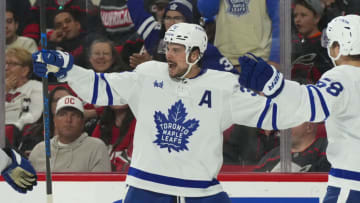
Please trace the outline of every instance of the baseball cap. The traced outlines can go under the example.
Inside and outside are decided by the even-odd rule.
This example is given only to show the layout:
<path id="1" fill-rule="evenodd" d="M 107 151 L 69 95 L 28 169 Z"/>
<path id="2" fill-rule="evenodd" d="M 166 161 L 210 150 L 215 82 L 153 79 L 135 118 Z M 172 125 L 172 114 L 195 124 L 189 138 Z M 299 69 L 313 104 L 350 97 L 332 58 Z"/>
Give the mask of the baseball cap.
<path id="1" fill-rule="evenodd" d="M 71 107 L 76 109 L 83 113 L 84 113 L 84 110 L 82 102 L 76 97 L 69 95 L 68 96 L 62 97 L 57 103 L 55 114 L 57 114 L 59 110 L 60 110 L 66 107 Z"/>
<path id="2" fill-rule="evenodd" d="M 193 21 L 192 3 L 186 0 L 174 0 L 170 2 L 169 3 L 166 9 L 165 10 L 165 15 L 169 10 L 173 11 L 177 11 L 181 13 L 185 18 L 185 21 L 188 23 L 192 23 Z"/>
<path id="3" fill-rule="evenodd" d="M 322 3 L 321 4 L 321 0 L 303 0 L 320 16 L 322 16 L 324 9 L 324 7 Z"/>

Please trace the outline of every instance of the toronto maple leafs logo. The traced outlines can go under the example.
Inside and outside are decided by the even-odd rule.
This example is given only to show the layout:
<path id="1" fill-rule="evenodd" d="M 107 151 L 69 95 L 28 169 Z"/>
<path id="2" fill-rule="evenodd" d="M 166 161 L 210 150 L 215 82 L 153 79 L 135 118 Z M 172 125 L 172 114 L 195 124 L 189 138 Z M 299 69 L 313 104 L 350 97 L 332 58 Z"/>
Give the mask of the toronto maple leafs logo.
<path id="1" fill-rule="evenodd" d="M 249 4 L 250 0 L 227 0 L 228 5 L 227 12 L 228 13 L 235 16 L 241 16 L 247 14 L 249 11 Z"/>
<path id="2" fill-rule="evenodd" d="M 180 99 L 179 101 L 172 105 L 170 109 L 168 109 L 168 117 L 159 111 L 155 111 L 154 119 L 158 133 L 154 142 L 161 148 L 167 148 L 170 154 L 172 150 L 179 151 L 189 150 L 185 144 L 189 143 L 188 139 L 199 126 L 199 120 L 193 119 L 186 120 L 187 113 L 183 103 Z"/>

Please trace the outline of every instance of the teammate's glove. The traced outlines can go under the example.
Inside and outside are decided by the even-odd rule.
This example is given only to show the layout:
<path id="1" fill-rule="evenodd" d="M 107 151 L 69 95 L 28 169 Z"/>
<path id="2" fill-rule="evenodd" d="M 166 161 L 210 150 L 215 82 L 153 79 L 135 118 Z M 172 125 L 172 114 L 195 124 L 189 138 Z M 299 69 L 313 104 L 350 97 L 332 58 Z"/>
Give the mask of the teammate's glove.
<path id="1" fill-rule="evenodd" d="M 280 93 L 283 88 L 284 84 L 284 80 L 283 75 L 272 66 L 268 64 L 261 58 L 257 57 L 250 53 L 249 53 L 244 56 L 238 58 L 241 67 L 241 71 L 239 79 L 239 83 L 246 87 L 254 90 L 263 92 L 266 96 L 271 98 L 275 97 Z"/>
<path id="2" fill-rule="evenodd" d="M 29 190 L 31 191 L 33 187 L 37 184 L 37 178 L 36 173 L 29 161 L 19 155 L 18 153 L 11 149 L 5 149 L 4 151 L 10 156 L 12 160 L 12 164 L 5 169 L 3 170 L 1 174 L 4 178 L 10 185 L 12 187 L 17 191 L 21 193 L 25 193 Z"/>
<path id="3" fill-rule="evenodd" d="M 68 71 L 72 68 L 74 60 L 73 61 L 73 56 L 65 52 L 60 51 L 56 50 L 41 50 L 43 51 L 39 51 L 32 54 L 33 61 L 34 73 L 40 77 L 45 77 L 50 73 L 54 73 L 54 74 L 57 78 L 61 78 L 66 76 L 67 71 Z"/>

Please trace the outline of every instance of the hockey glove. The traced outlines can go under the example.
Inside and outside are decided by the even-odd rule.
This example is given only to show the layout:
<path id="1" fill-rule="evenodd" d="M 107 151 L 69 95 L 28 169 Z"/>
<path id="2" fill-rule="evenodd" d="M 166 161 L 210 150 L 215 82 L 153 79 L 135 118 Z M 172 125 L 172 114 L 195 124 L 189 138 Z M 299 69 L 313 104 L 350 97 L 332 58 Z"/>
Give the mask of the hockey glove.
<path id="1" fill-rule="evenodd" d="M 74 60 L 72 55 L 68 54 L 68 53 L 56 50 L 41 50 L 43 51 L 39 51 L 32 54 L 33 61 L 34 73 L 40 77 L 46 77 L 49 73 L 53 73 L 57 78 L 61 78 L 66 77 L 66 73 L 72 68 Z"/>
<path id="2" fill-rule="evenodd" d="M 26 193 L 28 190 L 31 191 L 33 187 L 37 184 L 37 178 L 36 173 L 29 161 L 19 155 L 18 153 L 11 149 L 5 149 L 6 152 L 12 160 L 12 164 L 2 171 L 1 175 L 2 175 L 7 182 L 12 187 L 17 191 L 21 193 Z"/>
<path id="3" fill-rule="evenodd" d="M 241 71 L 239 79 L 239 82 L 241 85 L 254 90 L 263 92 L 267 97 L 274 98 L 280 93 L 283 88 L 284 84 L 284 80 L 283 75 L 272 66 L 267 63 L 261 58 L 257 57 L 250 53 L 238 58 L 241 67 Z"/>

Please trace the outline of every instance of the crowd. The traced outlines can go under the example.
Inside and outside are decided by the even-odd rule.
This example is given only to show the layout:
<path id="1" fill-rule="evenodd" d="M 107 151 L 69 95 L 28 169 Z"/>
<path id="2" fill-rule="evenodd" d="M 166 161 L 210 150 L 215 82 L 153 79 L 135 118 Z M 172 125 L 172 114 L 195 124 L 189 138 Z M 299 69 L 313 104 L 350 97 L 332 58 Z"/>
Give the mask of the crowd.
<path id="1" fill-rule="evenodd" d="M 279 0 L 266 0 L 238 2 L 219 0 L 76 0 L 69 0 L 64 5 L 55 0 L 46 1 L 46 8 L 48 48 L 68 52 L 74 57 L 74 63 L 102 74 L 107 73 L 131 71 L 141 64 L 151 60 L 166 62 L 167 47 L 164 38 L 165 33 L 172 25 L 182 22 L 201 24 L 210 38 L 201 61 L 202 67 L 235 73 L 240 72 L 238 57 L 250 52 L 265 59 L 269 63 L 278 68 L 280 61 Z M 127 171 L 131 161 L 136 118 L 127 105 L 111 106 L 99 106 L 76 99 L 76 93 L 67 85 L 50 76 L 51 135 L 52 139 L 51 144 L 55 154 L 52 165 L 54 171 L 76 171 L 80 172 L 101 171 Z M 6 132 L 7 144 L 11 146 L 27 157 L 38 171 L 44 171 L 43 143 L 42 106 L 42 89 L 39 77 L 32 73 L 31 54 L 39 50 L 40 31 L 39 26 L 39 1 L 18 1 L 8 0 L 6 11 L 6 88 Z M 322 44 L 325 25 L 336 16 L 358 12 L 360 7 L 358 1 L 326 0 L 293 0 L 292 6 L 293 12 L 291 67 L 292 79 L 304 83 L 316 83 L 323 73 L 332 68 L 332 62 Z M 223 133 L 224 148 L 223 152 L 224 164 L 238 166 L 248 166 L 245 170 L 266 171 L 278 171 L 279 141 L 278 132 L 234 124 Z M 326 133 L 323 129 L 323 123 L 315 124 L 305 123 L 292 130 L 293 144 L 293 159 L 296 171 L 329 171 L 325 150 L 327 145 Z M 69 98 L 69 94 L 76 101 L 74 105 L 66 106 L 62 97 Z M 86 150 L 89 145 L 94 145 L 94 151 L 90 152 Z M 85 160 L 84 164 L 76 160 Z M 318 149 L 315 154 L 312 148 Z"/>

